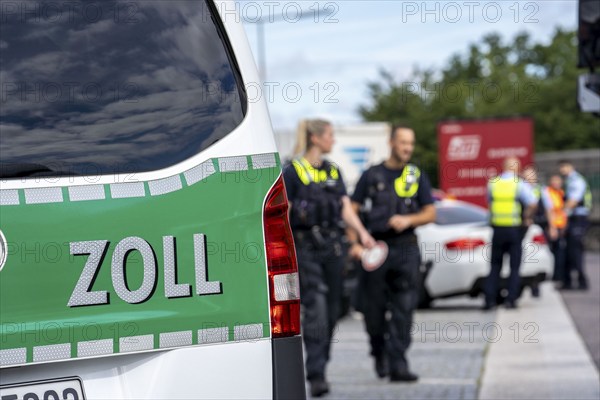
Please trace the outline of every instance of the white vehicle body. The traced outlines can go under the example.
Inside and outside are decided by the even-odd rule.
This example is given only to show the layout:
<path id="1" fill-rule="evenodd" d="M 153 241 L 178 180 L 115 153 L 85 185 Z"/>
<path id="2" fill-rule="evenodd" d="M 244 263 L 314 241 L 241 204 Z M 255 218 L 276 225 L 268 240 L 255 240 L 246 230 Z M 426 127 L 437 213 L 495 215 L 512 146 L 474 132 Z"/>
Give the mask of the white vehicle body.
<path id="1" fill-rule="evenodd" d="M 277 363 L 274 344 L 277 340 L 270 336 L 236 333 L 231 329 L 231 339 L 215 343 L 198 345 L 190 339 L 188 344 L 166 349 L 158 349 L 158 332 L 154 338 L 155 347 L 126 354 L 115 354 L 67 359 L 48 358 L 49 362 L 30 362 L 32 355 L 28 354 L 28 365 L 11 362 L 12 353 L 0 345 L 0 366 L 4 366 L 0 373 L 0 393 L 3 397 L 13 392 L 13 385 L 68 378 L 81 380 L 83 393 L 86 399 L 241 399 L 273 399 L 287 390 L 279 391 L 284 383 L 293 388 L 295 379 L 282 369 L 283 362 Z M 187 160 L 160 170 L 138 173 L 135 178 L 144 182 L 172 177 L 212 159 L 277 153 L 266 102 L 262 99 L 248 103 L 244 121 L 225 137 Z M 260 81 L 240 18 L 235 16 L 236 4 L 232 1 L 214 1 L 215 7 L 221 14 L 221 19 L 245 85 Z M 2 181 L 2 190 L 27 190 L 31 188 L 84 186 L 88 182 L 84 177 L 71 177 L 47 179 L 23 179 Z M 294 393 L 299 398 L 305 397 L 300 336 L 295 336 L 295 344 L 288 342 L 278 349 L 280 358 L 292 347 L 299 349 L 300 360 L 283 360 L 300 372 L 300 390 Z M 99 185 L 126 181 L 123 176 L 100 175 L 94 182 Z M 143 318 L 133 314 L 130 318 Z M 270 321 L 261 321 L 269 326 Z M 162 327 L 167 332 L 170 327 Z"/>
<path id="2" fill-rule="evenodd" d="M 425 276 L 424 287 L 430 299 L 468 294 L 476 296 L 483 291 L 483 282 L 490 271 L 491 242 L 493 233 L 485 218 L 487 210 L 461 201 L 451 200 L 443 200 L 435 204 L 438 211 L 438 221 L 417 228 L 416 232 L 419 239 L 422 261 L 429 268 Z M 533 225 L 528 230 L 523 242 L 523 253 L 520 271 L 523 284 L 528 285 L 535 280 L 542 280 L 551 275 L 553 270 L 553 257 L 548 247 L 541 239 L 543 232 L 539 226 Z M 462 208 L 480 213 L 482 221 L 466 222 L 454 221 L 448 224 L 439 224 L 440 210 L 444 209 L 447 213 L 456 208 Z M 507 278 L 510 272 L 508 255 L 506 254 L 500 278 Z M 472 241 L 475 245 L 465 245 L 463 249 L 447 244 L 461 240 L 465 242 Z"/>
<path id="3" fill-rule="evenodd" d="M 0 384 L 4 386 L 12 384 L 52 380 L 70 377 L 78 377 L 82 382 L 86 399 L 223 399 L 240 398 L 265 399 L 273 397 L 272 380 L 272 354 L 270 340 L 258 340 L 235 343 L 219 344 L 129 355 L 60 362 L 7 369 L 1 372 Z M 11 391 L 5 387 L 2 394 Z"/>

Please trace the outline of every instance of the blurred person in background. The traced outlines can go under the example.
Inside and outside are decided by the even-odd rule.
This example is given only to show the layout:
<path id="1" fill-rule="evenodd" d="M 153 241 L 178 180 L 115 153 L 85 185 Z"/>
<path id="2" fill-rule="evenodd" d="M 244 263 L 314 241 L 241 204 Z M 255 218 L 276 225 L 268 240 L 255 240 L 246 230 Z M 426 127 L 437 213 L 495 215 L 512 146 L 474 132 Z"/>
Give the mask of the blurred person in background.
<path id="1" fill-rule="evenodd" d="M 319 397 L 329 392 L 329 385 L 325 376 L 326 365 L 329 360 L 332 337 L 341 308 L 343 281 L 344 257 L 342 245 L 343 230 L 346 225 L 358 232 L 361 243 L 369 249 L 376 243 L 364 227 L 359 218 L 352 208 L 341 173 L 337 167 L 322 156 L 331 152 L 334 142 L 333 126 L 327 120 L 303 120 L 298 126 L 296 152 L 297 157 L 284 167 L 283 174 L 290 206 L 290 221 L 295 241 L 299 271 L 303 312 L 303 335 L 306 353 L 306 371 L 312 397 Z"/>
<path id="2" fill-rule="evenodd" d="M 546 212 L 548 225 L 545 231 L 547 241 L 554 256 L 554 264 L 553 281 L 562 282 L 564 281 L 565 266 L 564 268 L 566 247 L 565 240 L 565 231 L 567 223 L 567 217 L 564 208 L 564 192 L 562 189 L 563 181 L 560 175 L 552 175 L 548 181 L 548 185 L 542 190 L 542 198 Z"/>
<path id="3" fill-rule="evenodd" d="M 542 198 L 542 194 L 545 189 L 546 188 L 539 183 L 539 181 L 536 165 L 530 164 L 523 169 L 522 177 L 525 183 L 529 184 L 532 192 L 536 200 L 536 209 L 533 215 L 533 220 L 532 222 L 540 226 L 545 232 L 548 227 L 548 222 L 545 204 Z M 532 296 L 536 298 L 540 296 L 539 283 L 536 281 L 531 284 L 531 290 Z M 523 241 L 529 229 L 529 225 L 523 224 L 521 228 L 521 241 Z M 523 210 L 522 215 L 522 221 L 526 220 L 524 213 L 525 208 L 522 207 Z"/>
<path id="4" fill-rule="evenodd" d="M 503 170 L 501 175 L 491 179 L 488 185 L 488 199 L 491 223 L 493 231 L 491 254 L 491 269 L 485 283 L 485 301 L 484 310 L 490 310 L 496 308 L 500 279 L 500 274 L 503 262 L 504 254 L 508 253 L 510 257 L 510 273 L 508 285 L 508 295 L 505 302 L 506 308 L 517 308 L 516 301 L 520 292 L 520 277 L 519 273 L 522 255 L 522 245 L 523 225 L 528 226 L 532 223 L 531 219 L 536 207 L 537 202 L 530 185 L 526 183 L 519 177 L 520 161 L 514 157 L 509 157 L 503 161 Z"/>
<path id="5" fill-rule="evenodd" d="M 565 235 L 566 239 L 566 260 L 563 284 L 562 288 L 568 290 L 573 288 L 571 275 L 573 271 L 577 271 L 578 283 L 578 289 L 583 290 L 588 290 L 588 281 L 585 273 L 584 262 L 584 246 L 583 239 L 589 225 L 589 217 L 592 201 L 590 188 L 583 176 L 576 171 L 572 163 L 566 159 L 559 162 L 559 168 L 560 174 L 565 178 L 565 202 L 564 209 L 568 218 L 566 231 Z"/>
<path id="6" fill-rule="evenodd" d="M 385 241 L 389 249 L 388 257 L 378 269 L 368 272 L 363 270 L 360 295 L 361 310 L 365 317 L 365 325 L 370 338 L 371 354 L 375 359 L 375 372 L 381 378 L 388 376 L 391 382 L 408 382 L 417 380 L 418 376 L 410 371 L 406 355 L 411 339 L 410 330 L 418 298 L 419 270 L 421 259 L 415 228 L 434 221 L 436 214 L 429 180 L 426 174 L 410 162 L 415 146 L 415 132 L 409 127 L 392 127 L 389 143 L 391 155 L 383 163 L 373 166 L 363 173 L 357 184 L 352 200 L 356 211 L 361 209 L 367 227 L 376 239 Z M 360 245 L 354 244 L 350 252 L 357 257 L 363 250 Z M 386 318 L 386 312 L 390 310 L 390 319 Z"/>

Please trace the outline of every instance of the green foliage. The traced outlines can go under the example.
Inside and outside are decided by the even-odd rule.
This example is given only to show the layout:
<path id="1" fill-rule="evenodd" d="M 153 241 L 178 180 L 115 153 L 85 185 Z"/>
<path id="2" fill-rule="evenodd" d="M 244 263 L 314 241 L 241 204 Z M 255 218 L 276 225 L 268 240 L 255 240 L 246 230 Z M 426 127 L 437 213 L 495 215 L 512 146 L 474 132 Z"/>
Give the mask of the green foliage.
<path id="1" fill-rule="evenodd" d="M 577 45 L 575 33 L 556 29 L 550 44 L 532 43 L 527 33 L 518 34 L 511 42 L 505 44 L 499 34 L 488 34 L 477 43 L 470 46 L 466 53 L 453 55 L 441 71 L 425 70 L 415 70 L 409 79 L 399 82 L 387 71 L 381 70 L 379 81 L 369 83 L 370 104 L 361 106 L 358 111 L 366 121 L 388 121 L 395 124 L 411 125 L 417 133 L 417 146 L 414 157 L 428 173 L 436 186 L 438 171 L 436 125 L 440 120 L 469 118 L 508 117 L 518 115 L 528 115 L 534 119 L 535 133 L 535 151 L 539 152 L 569 149 L 600 147 L 600 119 L 579 111 L 576 104 L 577 76 L 585 71 L 577 70 Z"/>

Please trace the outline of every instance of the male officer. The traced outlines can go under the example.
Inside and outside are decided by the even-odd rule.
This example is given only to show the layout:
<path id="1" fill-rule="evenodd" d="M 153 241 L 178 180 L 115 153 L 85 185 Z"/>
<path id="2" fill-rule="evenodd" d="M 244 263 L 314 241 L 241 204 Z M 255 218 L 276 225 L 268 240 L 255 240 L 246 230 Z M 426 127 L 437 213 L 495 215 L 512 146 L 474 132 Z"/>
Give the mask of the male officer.
<path id="1" fill-rule="evenodd" d="M 566 160 L 559 161 L 559 169 L 561 174 L 565 179 L 565 211 L 568 217 L 568 221 L 566 231 L 566 243 L 567 263 L 565 266 L 565 271 L 563 285 L 562 289 L 572 289 L 571 278 L 571 271 L 575 270 L 578 273 L 579 289 L 584 290 L 588 290 L 588 284 L 584 268 L 584 259 L 583 255 L 584 249 L 583 242 L 583 238 L 589 224 L 588 217 L 590 212 L 592 200 L 589 186 L 585 180 L 575 169 L 571 162 Z"/>
<path id="2" fill-rule="evenodd" d="M 429 180 L 424 172 L 409 162 L 413 153 L 415 142 L 415 132 L 407 127 L 392 127 L 389 143 L 391 150 L 390 157 L 381 164 L 369 168 L 361 177 L 357 184 L 352 200 L 356 210 L 361 209 L 367 228 L 376 239 L 385 241 L 389 248 L 388 258 L 381 267 L 372 272 L 363 272 L 361 285 L 366 329 L 370 337 L 371 355 L 375 357 L 375 367 L 377 375 L 382 378 L 389 374 L 390 381 L 415 381 L 419 377 L 410 371 L 405 355 L 410 343 L 410 329 L 412 322 L 412 315 L 417 303 L 419 269 L 421 260 L 417 239 L 414 232 L 415 227 L 434 221 L 435 213 Z M 363 248 L 355 243 L 350 251 L 354 255 L 360 254 Z M 386 313 L 389 309 L 392 319 L 386 321 Z"/>
<path id="3" fill-rule="evenodd" d="M 531 218 L 536 207 L 537 200 L 532 192 L 531 187 L 519 178 L 520 163 L 517 158 L 509 157 L 503 161 L 503 171 L 501 175 L 491 179 L 488 185 L 488 199 L 490 211 L 491 225 L 493 229 L 491 256 L 491 270 L 485 282 L 485 301 L 484 310 L 490 310 L 495 308 L 504 254 L 508 252 L 510 256 L 510 275 L 508 285 L 508 294 L 505 304 L 507 308 L 516 308 L 516 303 L 520 290 L 520 277 L 519 272 L 522 254 L 522 224 L 531 225 Z M 522 214 L 522 204 L 526 207 Z"/>

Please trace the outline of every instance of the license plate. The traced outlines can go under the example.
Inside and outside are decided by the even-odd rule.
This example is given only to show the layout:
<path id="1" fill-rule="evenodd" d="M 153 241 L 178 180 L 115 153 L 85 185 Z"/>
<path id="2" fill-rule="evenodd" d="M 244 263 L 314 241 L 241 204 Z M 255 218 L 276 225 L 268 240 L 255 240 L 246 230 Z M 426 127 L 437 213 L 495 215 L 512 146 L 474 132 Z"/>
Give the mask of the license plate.
<path id="1" fill-rule="evenodd" d="M 74 378 L 67 378 L 65 379 L 53 380 L 34 382 L 23 383 L 0 386 L 0 400 L 84 400 L 85 398 L 82 385 L 80 379 Z"/>

